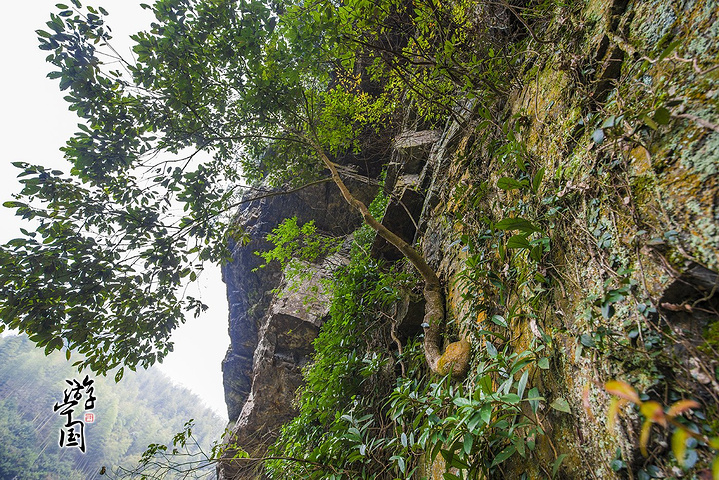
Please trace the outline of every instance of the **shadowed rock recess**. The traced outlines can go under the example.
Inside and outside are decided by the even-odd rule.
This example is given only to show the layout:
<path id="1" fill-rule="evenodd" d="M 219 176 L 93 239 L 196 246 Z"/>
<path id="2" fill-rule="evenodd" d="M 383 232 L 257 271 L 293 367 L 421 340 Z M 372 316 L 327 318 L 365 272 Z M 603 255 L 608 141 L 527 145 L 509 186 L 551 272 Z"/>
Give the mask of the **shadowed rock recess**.
<path id="1" fill-rule="evenodd" d="M 393 146 L 381 163 L 386 174 L 384 188 L 391 198 L 381 223 L 417 249 L 441 280 L 448 321 L 447 343 L 460 337 L 461 354 L 470 356 L 467 376 L 460 381 L 470 397 L 443 405 L 443 419 L 455 422 L 473 401 L 486 416 L 472 424 L 482 431 L 473 438 L 462 420 L 454 448 L 467 462 L 452 462 L 452 452 L 431 458 L 417 446 L 408 456 L 417 479 L 469 478 L 460 471 L 470 461 L 483 465 L 470 478 L 525 479 L 587 479 L 712 478 L 711 464 L 718 451 L 707 439 L 719 437 L 719 111 L 719 9 L 715 1 L 595 1 L 558 3 L 522 37 L 527 62 L 515 65 L 501 97 L 489 100 L 458 95 L 455 116 L 442 125 L 413 125 L 409 114 L 403 130 L 382 141 Z M 329 299 L 321 295 L 304 304 L 311 282 L 291 292 L 277 265 L 254 271 L 262 259 L 252 252 L 270 248 L 264 237 L 283 219 L 297 215 L 300 224 L 314 219 L 319 230 L 346 237 L 362 223 L 333 184 L 327 182 L 287 196 L 270 197 L 243 207 L 236 218 L 253 240 L 246 246 L 233 245 L 233 261 L 223 269 L 230 306 L 229 328 L 232 344 L 223 363 L 226 399 L 235 442 L 252 456 L 261 457 L 285 423 L 296 414 L 292 402 L 302 381 L 301 370 L 311 359 L 312 343 L 328 314 Z M 647 410 L 656 401 L 668 414 L 670 405 L 690 399 L 700 406 L 671 418 L 704 438 L 687 442 L 687 464 L 679 465 L 672 450 L 673 424 L 656 416 L 648 436 L 640 437 Z M 394 309 L 396 338 L 387 341 L 388 350 L 421 334 L 423 303 L 410 295 Z M 605 385 L 615 379 L 632 386 L 645 406 L 623 403 L 614 426 L 607 420 L 613 393 Z M 218 468 L 222 480 L 264 478 L 257 464 L 225 462 Z M 399 260 L 402 254 L 378 236 L 369 253 L 390 263 Z M 354 182 L 351 192 L 369 204 L 377 189 Z M 312 265 L 314 283 L 331 272 L 329 265 Z M 520 355 L 527 363 L 511 364 Z"/>

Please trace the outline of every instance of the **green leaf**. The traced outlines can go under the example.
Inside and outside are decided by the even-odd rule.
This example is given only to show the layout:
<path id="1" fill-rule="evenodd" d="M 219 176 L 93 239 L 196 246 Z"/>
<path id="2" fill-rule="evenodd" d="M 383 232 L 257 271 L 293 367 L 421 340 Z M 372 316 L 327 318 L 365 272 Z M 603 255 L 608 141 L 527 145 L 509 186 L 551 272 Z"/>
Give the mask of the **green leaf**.
<path id="1" fill-rule="evenodd" d="M 529 221 L 519 217 L 513 218 L 506 218 L 500 221 L 495 224 L 495 228 L 502 230 L 519 230 L 528 233 L 539 232 L 541 230 L 535 226 Z"/>
<path id="2" fill-rule="evenodd" d="M 617 472 L 626 467 L 626 464 L 620 459 L 614 459 L 610 464 L 610 468 L 615 472 Z"/>
<path id="3" fill-rule="evenodd" d="M 669 111 L 663 107 L 659 107 L 656 111 L 652 119 L 658 124 L 662 125 L 666 125 L 669 123 L 671 116 Z"/>
<path id="4" fill-rule="evenodd" d="M 544 401 L 544 398 L 540 396 L 537 388 L 533 386 L 528 393 L 528 397 L 527 397 L 526 401 L 528 401 L 532 410 L 535 414 L 538 410 L 540 401 Z"/>
<path id="5" fill-rule="evenodd" d="M 567 454 L 560 454 L 554 462 L 553 464 L 552 471 L 552 478 L 556 477 L 556 476 L 561 465 L 564 459 L 566 458 Z"/>
<path id="6" fill-rule="evenodd" d="M 540 186 L 545 174 L 545 168 L 541 167 L 535 174 L 532 179 L 532 190 L 534 194 L 538 193 L 539 189 Z"/>
<path id="7" fill-rule="evenodd" d="M 517 393 L 520 398 L 520 400 L 523 396 L 528 380 L 529 371 L 525 370 L 518 383 L 517 389 Z"/>
<path id="8" fill-rule="evenodd" d="M 686 449 L 686 441 L 688 438 L 688 433 L 684 429 L 680 428 L 675 428 L 673 435 L 671 440 L 672 450 L 676 459 L 680 466 L 684 467 L 685 463 Z"/>
<path id="9" fill-rule="evenodd" d="M 405 473 L 406 469 L 405 459 L 401 456 L 397 458 L 397 463 L 398 467 L 403 474 Z"/>
<path id="10" fill-rule="evenodd" d="M 482 420 L 485 424 L 489 425 L 491 421 L 492 412 L 493 408 L 491 404 L 490 405 L 489 403 L 482 406 L 479 412 L 479 414 Z"/>
<path id="11" fill-rule="evenodd" d="M 512 441 L 517 450 L 518 453 L 524 458 L 526 458 L 526 451 L 525 447 L 526 443 L 524 438 L 520 436 L 518 436 L 514 438 L 513 437 Z"/>
<path id="12" fill-rule="evenodd" d="M 642 121 L 649 127 L 653 130 L 657 130 L 659 125 L 653 119 L 646 115 L 642 116 Z"/>
<path id="13" fill-rule="evenodd" d="M 482 421 L 482 416 L 481 418 L 480 412 L 475 412 L 467 423 L 467 428 L 470 433 L 475 433 L 478 431 L 477 427 L 479 426 Z"/>
<path id="14" fill-rule="evenodd" d="M 611 115 L 602 123 L 601 128 L 611 128 L 615 126 L 616 126 L 617 117 L 615 115 Z"/>
<path id="15" fill-rule="evenodd" d="M 505 461 L 513 455 L 516 451 L 516 447 L 512 445 L 506 448 L 496 455 L 492 462 L 491 466 L 493 467 Z"/>
<path id="16" fill-rule="evenodd" d="M 474 436 L 469 433 L 465 433 L 463 443 L 463 450 L 466 455 L 468 455 L 471 453 L 473 444 L 474 442 Z"/>
<path id="17" fill-rule="evenodd" d="M 63 342 L 61 338 L 59 337 L 55 337 L 51 340 L 50 340 L 46 346 L 45 350 L 45 354 L 47 355 L 51 353 L 52 351 L 56 350 L 60 350 L 63 346 Z"/>
<path id="18" fill-rule="evenodd" d="M 538 360 L 538 367 L 544 370 L 548 370 L 549 368 L 549 359 L 546 357 L 544 357 Z"/>
<path id="19" fill-rule="evenodd" d="M 671 54 L 676 48 L 676 47 L 682 43 L 682 39 L 677 39 L 679 40 L 675 40 L 668 45 L 661 53 L 657 58 L 656 62 L 659 62 L 663 60 Z"/>
<path id="20" fill-rule="evenodd" d="M 506 319 L 500 315 L 494 315 L 491 317 L 491 321 L 497 325 L 508 329 L 508 325 Z"/>
<path id="21" fill-rule="evenodd" d="M 554 408 L 556 410 L 570 414 L 571 414 L 571 410 L 567 400 L 561 397 L 557 397 L 550 405 L 550 407 Z"/>
<path id="22" fill-rule="evenodd" d="M 615 309 L 612 303 L 608 302 L 603 302 L 601 306 L 601 311 L 603 318 L 608 319 L 610 319 L 614 315 L 616 310 Z"/>
<path id="23" fill-rule="evenodd" d="M 497 182 L 497 187 L 506 191 L 515 189 L 519 189 L 523 187 L 524 183 L 518 180 L 508 177 L 501 177 Z"/>
<path id="24" fill-rule="evenodd" d="M 591 335 L 587 334 L 582 334 L 580 337 L 580 341 L 582 345 L 592 348 L 596 347 L 596 343 L 595 342 Z"/>
<path id="25" fill-rule="evenodd" d="M 514 235 L 510 237 L 507 243 L 507 248 L 530 248 L 530 245 L 527 239 L 526 235 Z"/>
<path id="26" fill-rule="evenodd" d="M 486 342 L 486 346 L 487 352 L 492 358 L 496 357 L 498 354 L 498 352 L 496 348 L 491 342 L 487 340 Z"/>
<path id="27" fill-rule="evenodd" d="M 536 262 L 540 262 L 541 261 L 544 250 L 543 246 L 541 245 L 536 245 L 531 249 L 530 254 L 530 258 Z"/>
<path id="28" fill-rule="evenodd" d="M 599 128 L 594 131 L 592 135 L 592 140 L 597 144 L 602 144 L 605 138 L 604 130 L 600 128 Z"/>
<path id="29" fill-rule="evenodd" d="M 502 402 L 514 405 L 518 404 L 521 400 L 521 399 L 518 394 L 511 393 L 510 394 L 506 394 L 501 396 L 500 399 Z"/>

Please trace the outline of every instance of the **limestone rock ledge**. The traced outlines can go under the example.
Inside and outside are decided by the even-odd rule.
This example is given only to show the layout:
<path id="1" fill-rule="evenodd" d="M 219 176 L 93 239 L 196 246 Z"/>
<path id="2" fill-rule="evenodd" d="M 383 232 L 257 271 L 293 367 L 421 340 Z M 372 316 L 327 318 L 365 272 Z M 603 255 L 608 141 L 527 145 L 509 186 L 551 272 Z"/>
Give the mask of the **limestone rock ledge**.
<path id="1" fill-rule="evenodd" d="M 297 390 L 301 384 L 303 366 L 307 364 L 313 350 L 312 343 L 318 334 L 321 325 L 329 314 L 330 294 L 322 285 L 321 280 L 329 277 L 333 269 L 347 257 L 336 255 L 318 265 L 306 265 L 312 276 L 310 281 L 295 285 L 291 279 L 283 278 L 280 288 L 274 295 L 257 333 L 258 343 L 254 351 L 251 378 L 251 387 L 232 432 L 231 443 L 236 443 L 253 457 L 262 456 L 268 445 L 275 440 L 278 427 L 293 418 L 296 414 L 293 402 Z M 222 479 L 254 477 L 254 465 L 228 462 L 219 469 L 218 476 Z"/>
<path id="2" fill-rule="evenodd" d="M 307 265 L 311 280 L 299 283 L 286 279 L 278 264 L 257 269 L 264 261 L 254 252 L 267 250 L 272 247 L 265 237 L 284 219 L 295 216 L 300 224 L 314 220 L 318 231 L 340 238 L 355 230 L 362 220 L 345 203 L 334 184 L 326 182 L 286 195 L 271 196 L 248 204 L 238 214 L 235 220 L 249 236 L 250 241 L 247 245 L 230 244 L 233 261 L 223 267 L 223 279 L 226 283 L 229 306 L 229 331 L 231 342 L 222 365 L 226 400 L 232 433 L 224 441 L 236 444 L 253 456 L 261 456 L 276 437 L 279 427 L 295 415 L 292 402 L 301 383 L 301 369 L 306 364 L 313 349 L 312 343 L 328 314 L 329 304 L 327 293 L 322 291 L 321 279 L 329 276 L 334 268 L 344 261 L 341 254 L 325 259 L 320 265 Z M 225 461 L 217 467 L 219 479 L 255 478 L 253 467 Z M 350 188 L 362 201 L 369 201 L 375 195 L 376 187 L 354 182 Z"/>

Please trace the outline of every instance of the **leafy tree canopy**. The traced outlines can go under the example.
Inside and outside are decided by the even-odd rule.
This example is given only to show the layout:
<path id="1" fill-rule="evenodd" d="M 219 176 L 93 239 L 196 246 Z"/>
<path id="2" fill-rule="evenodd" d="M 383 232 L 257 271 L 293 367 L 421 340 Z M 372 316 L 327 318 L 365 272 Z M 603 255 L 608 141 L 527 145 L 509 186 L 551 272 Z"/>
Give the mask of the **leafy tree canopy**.
<path id="1" fill-rule="evenodd" d="M 207 308 L 199 300 L 181 295 L 182 281 L 196 279 L 204 261 L 226 260 L 228 239 L 242 234 L 228 227 L 229 212 L 237 206 L 243 178 L 253 183 L 261 179 L 272 186 L 296 184 L 321 178 L 326 167 L 341 184 L 332 159 L 359 149 L 363 133 L 391 122 L 400 94 L 412 97 L 429 120 L 451 109 L 441 99 L 455 86 L 472 80 L 456 53 L 466 39 L 458 22 L 463 14 L 458 4 L 447 8 L 428 2 L 350 0 L 341 4 L 325 0 L 310 2 L 242 0 L 159 0 L 150 8 L 156 17 L 149 30 L 134 34 L 134 59 L 123 59 L 113 48 L 104 8 L 83 7 L 78 0 L 59 5 L 44 30 L 37 30 L 41 47 L 55 69 L 47 76 L 56 79 L 80 120 L 79 129 L 62 150 L 71 167 L 69 175 L 37 165 L 17 162 L 23 192 L 5 205 L 36 226 L 0 248 L 0 327 L 19 328 L 47 352 L 65 347 L 84 354 L 76 364 L 104 374 L 117 366 L 145 367 L 161 360 L 173 348 L 168 336 L 183 320 L 183 309 L 198 313 Z M 409 94 L 398 86 L 412 84 Z"/>

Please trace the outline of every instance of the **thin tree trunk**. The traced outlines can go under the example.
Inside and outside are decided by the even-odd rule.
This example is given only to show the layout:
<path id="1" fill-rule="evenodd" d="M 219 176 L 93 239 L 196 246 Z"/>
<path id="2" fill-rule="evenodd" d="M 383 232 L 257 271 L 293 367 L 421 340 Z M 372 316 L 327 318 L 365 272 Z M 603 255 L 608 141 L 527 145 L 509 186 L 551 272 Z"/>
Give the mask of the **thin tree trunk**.
<path id="1" fill-rule="evenodd" d="M 308 140 L 325 166 L 329 171 L 333 180 L 340 190 L 344 199 L 361 214 L 366 224 L 399 250 L 419 272 L 425 283 L 423 294 L 426 302 L 425 309 L 424 326 L 424 352 L 430 369 L 435 373 L 446 374 L 440 367 L 441 349 L 441 334 L 445 319 L 444 298 L 442 291 L 442 285 L 436 273 L 426 262 L 423 256 L 418 253 L 414 248 L 375 219 L 365 204 L 354 197 L 341 178 L 334 164 L 316 141 L 309 139 Z M 465 369 L 467 365 L 454 365 L 451 370 L 458 372 Z"/>

